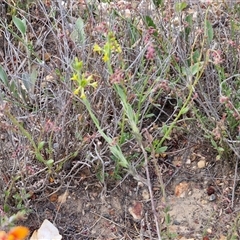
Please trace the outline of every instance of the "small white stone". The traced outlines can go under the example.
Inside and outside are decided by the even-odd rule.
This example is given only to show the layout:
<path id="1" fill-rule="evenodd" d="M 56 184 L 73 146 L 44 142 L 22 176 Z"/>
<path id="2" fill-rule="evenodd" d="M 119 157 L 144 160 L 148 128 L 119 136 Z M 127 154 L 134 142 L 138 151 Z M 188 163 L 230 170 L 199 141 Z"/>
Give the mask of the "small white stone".
<path id="1" fill-rule="evenodd" d="M 211 234 L 212 233 L 212 229 L 210 228 L 208 228 L 207 231 L 207 233 Z"/>
<path id="2" fill-rule="evenodd" d="M 189 159 L 187 159 L 186 162 L 187 165 L 190 165 L 191 164 L 191 160 Z"/>
<path id="3" fill-rule="evenodd" d="M 142 198 L 145 200 L 149 200 L 150 196 L 149 197 L 149 193 L 147 189 L 144 189 L 142 192 Z"/>
<path id="4" fill-rule="evenodd" d="M 211 194 L 209 197 L 209 201 L 211 201 L 211 202 L 216 200 L 216 195 L 215 194 Z"/>
<path id="5" fill-rule="evenodd" d="M 198 168 L 201 168 L 199 169 L 204 168 L 205 168 L 206 164 L 206 160 L 204 159 L 200 160 L 197 164 Z"/>

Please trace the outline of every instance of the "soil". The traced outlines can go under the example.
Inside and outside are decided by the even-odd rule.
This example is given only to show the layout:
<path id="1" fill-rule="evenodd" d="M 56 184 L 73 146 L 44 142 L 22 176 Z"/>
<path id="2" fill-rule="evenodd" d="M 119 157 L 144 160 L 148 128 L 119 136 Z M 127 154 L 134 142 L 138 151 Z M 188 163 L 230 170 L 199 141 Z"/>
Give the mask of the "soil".
<path id="1" fill-rule="evenodd" d="M 52 194 L 47 191 L 40 195 L 34 194 L 30 203 L 31 212 L 25 224 L 32 230 L 38 229 L 44 219 L 47 219 L 56 225 L 64 239 L 96 239 L 100 240 L 113 239 L 157 239 L 156 230 L 147 186 L 130 176 L 118 182 L 109 179 L 103 184 L 93 175 L 89 169 L 83 167 L 74 178 L 71 178 L 64 183 L 59 190 Z M 201 155 L 198 151 L 197 159 L 194 152 L 187 159 L 195 159 L 183 164 L 184 159 L 180 156 L 174 157 L 171 164 L 163 175 L 166 186 L 167 200 L 165 204 L 154 171 L 151 172 L 154 195 L 154 200 L 159 218 L 161 223 L 161 229 L 163 234 L 162 239 L 202 239 L 206 237 L 205 239 L 228 239 L 225 238 L 231 229 L 233 219 L 237 218 L 235 209 L 239 208 L 239 204 L 234 204 L 234 210 L 231 206 L 231 194 L 232 180 L 230 171 L 224 170 L 228 174 L 222 175 L 220 174 L 222 163 L 212 160 L 213 156 L 206 157 L 206 167 L 199 169 L 197 165 Z M 169 214 L 169 220 L 165 217 Z"/>

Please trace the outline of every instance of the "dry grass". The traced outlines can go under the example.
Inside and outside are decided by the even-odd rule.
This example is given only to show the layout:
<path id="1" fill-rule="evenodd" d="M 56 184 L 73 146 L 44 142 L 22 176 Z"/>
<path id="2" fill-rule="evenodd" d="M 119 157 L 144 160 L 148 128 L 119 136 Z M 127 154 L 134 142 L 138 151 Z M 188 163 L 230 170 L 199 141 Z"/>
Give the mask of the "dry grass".
<path id="1" fill-rule="evenodd" d="M 213 3 L 189 3 L 186 7 L 172 3 L 157 7 L 153 4 L 147 4 L 142 1 L 118 1 L 110 4 L 94 1 L 82 1 L 76 2 L 71 0 L 61 5 L 60 1 L 10 2 L 6 9 L 3 0 L 0 24 L 0 57 L 2 69 L 0 77 L 3 81 L 3 70 L 7 76 L 7 82 L 0 81 L 1 119 L 0 125 L 1 133 L 0 146 L 1 174 L 0 189 L 3 193 L 0 200 L 2 210 L 7 215 L 28 208 L 36 195 L 41 199 L 47 198 L 46 191 L 51 194 L 72 184 L 82 169 L 91 168 L 91 176 L 97 176 L 103 187 L 102 196 L 105 192 L 109 181 L 125 180 L 126 173 L 147 184 L 151 193 L 152 187 L 151 176 L 145 172 L 153 168 L 164 193 L 165 183 L 161 175 L 163 168 L 158 166 L 159 149 L 165 146 L 167 153 L 186 149 L 196 144 L 207 143 L 212 146 L 212 151 L 223 165 L 229 164 L 235 173 L 232 187 L 231 208 L 236 204 L 235 193 L 239 177 L 237 173 L 240 148 L 239 130 L 240 126 L 239 59 L 239 20 L 240 10 L 237 4 Z M 85 73 L 93 76 L 98 83 L 97 89 L 87 88 L 86 93 L 93 112 L 98 120 L 101 128 L 120 148 L 131 167 L 124 169 L 112 155 L 109 145 L 99 132 L 81 98 L 72 93 L 76 87 L 71 78 L 73 73 L 72 64 L 75 57 L 83 61 Z M 108 32 L 113 32 L 122 49 L 122 54 L 113 54 L 111 59 L 112 73 L 99 54 L 93 51 L 94 44 L 104 47 Z M 125 91 L 127 103 L 134 111 L 137 117 L 136 124 L 142 139 L 138 141 L 129 122 L 129 118 L 113 85 L 120 84 Z M 12 21 L 13 15 L 26 20 L 27 33 L 23 36 Z M 164 233 L 164 229 L 159 229 L 149 239 L 159 238 Z M 154 207 L 154 192 L 151 196 L 153 213 L 156 213 Z M 160 219 L 155 214 L 155 223 L 158 229 Z M 199 62 L 203 65 L 198 70 L 192 68 Z M 184 7 L 180 12 L 175 9 Z"/>

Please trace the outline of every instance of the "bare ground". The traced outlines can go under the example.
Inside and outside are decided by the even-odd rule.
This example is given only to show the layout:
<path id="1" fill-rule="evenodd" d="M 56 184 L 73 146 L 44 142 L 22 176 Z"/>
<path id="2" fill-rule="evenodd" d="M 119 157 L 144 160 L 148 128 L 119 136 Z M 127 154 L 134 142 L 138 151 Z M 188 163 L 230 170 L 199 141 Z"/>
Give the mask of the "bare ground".
<path id="1" fill-rule="evenodd" d="M 44 219 L 52 221 L 58 228 L 64 239 L 152 239 L 157 239 L 156 234 L 156 230 L 150 202 L 148 188 L 142 183 L 136 181 L 133 177 L 129 176 L 118 182 L 107 180 L 104 185 L 96 179 L 89 169 L 83 167 L 72 179 L 71 177 L 62 184 L 61 188 L 52 194 L 53 189 L 57 189 L 58 183 L 54 188 L 50 183 L 46 190 L 38 194 L 34 194 L 30 203 L 31 212 L 25 224 L 33 230 L 39 227 Z M 238 194 L 235 194 L 234 201 L 234 208 L 231 207 L 232 195 L 232 187 L 234 176 L 228 168 L 222 169 L 222 163 L 217 163 L 213 160 L 214 156 L 209 152 L 202 151 L 202 145 L 197 151 L 198 155 L 197 159 L 194 150 L 187 158 L 192 160 L 186 164 L 186 158 L 183 158 L 181 153 L 173 159 L 172 162 L 166 164 L 168 158 L 165 156 L 165 162 L 160 163 L 159 166 L 165 169 L 163 175 L 166 184 L 167 200 L 165 204 L 162 198 L 161 189 L 158 183 L 155 172 L 151 169 L 151 175 L 154 194 L 154 200 L 159 218 L 161 223 L 162 239 L 204 239 L 227 239 L 232 230 L 232 224 L 237 215 L 237 210 L 239 206 L 237 203 Z M 207 166 L 201 169 L 197 168 L 197 163 L 204 155 Z M 169 214 L 170 219 L 167 223 L 166 214 Z"/>

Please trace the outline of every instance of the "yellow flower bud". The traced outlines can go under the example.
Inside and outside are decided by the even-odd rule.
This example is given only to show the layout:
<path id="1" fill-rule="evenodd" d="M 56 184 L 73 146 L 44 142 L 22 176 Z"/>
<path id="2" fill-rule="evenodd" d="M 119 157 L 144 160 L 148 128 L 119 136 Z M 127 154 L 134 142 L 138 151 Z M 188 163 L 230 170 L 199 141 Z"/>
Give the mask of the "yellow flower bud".
<path id="1" fill-rule="evenodd" d="M 96 88 L 98 85 L 98 83 L 96 82 L 94 82 L 90 84 L 93 88 Z"/>
<path id="2" fill-rule="evenodd" d="M 74 73 L 71 79 L 71 80 L 76 81 L 78 80 L 78 74 Z"/>
<path id="3" fill-rule="evenodd" d="M 97 44 L 95 43 L 93 47 L 93 52 L 97 52 L 99 54 L 102 52 L 102 48 Z"/>
<path id="4" fill-rule="evenodd" d="M 75 89 L 73 93 L 74 95 L 78 95 L 80 91 L 81 87 L 80 87 L 76 89 Z"/>
<path id="5" fill-rule="evenodd" d="M 102 58 L 104 62 L 107 62 L 109 59 L 108 55 L 106 53 L 103 58 Z"/>
<path id="6" fill-rule="evenodd" d="M 81 94 L 80 98 L 82 99 L 86 99 L 86 95 L 83 88 L 81 90 Z"/>

